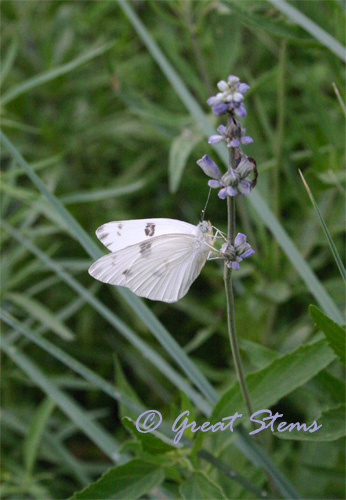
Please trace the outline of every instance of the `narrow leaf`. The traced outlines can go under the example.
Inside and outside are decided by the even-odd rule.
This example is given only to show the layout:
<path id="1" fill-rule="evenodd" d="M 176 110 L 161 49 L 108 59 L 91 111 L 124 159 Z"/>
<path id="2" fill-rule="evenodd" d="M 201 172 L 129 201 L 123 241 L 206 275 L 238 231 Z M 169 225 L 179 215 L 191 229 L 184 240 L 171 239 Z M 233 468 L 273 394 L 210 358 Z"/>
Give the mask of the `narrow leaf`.
<path id="1" fill-rule="evenodd" d="M 345 329 L 340 326 L 333 321 L 321 311 L 313 305 L 309 305 L 309 311 L 310 315 L 316 325 L 320 330 L 324 332 L 328 343 L 335 353 L 344 364 L 346 364 L 345 359 L 345 352 L 346 344 Z"/>
<path id="2" fill-rule="evenodd" d="M 282 356 L 271 363 L 264 368 L 248 375 L 246 379 L 254 410 L 268 409 L 282 398 L 312 378 L 335 359 L 335 355 L 324 340 L 314 343 L 301 346 L 292 352 Z M 246 416 L 246 410 L 238 382 L 236 382 L 231 389 L 226 392 L 215 406 L 212 417 L 213 422 L 221 421 L 223 417 L 233 415 L 236 411 Z M 235 423 L 240 422 L 238 418 Z"/>
<path id="3" fill-rule="evenodd" d="M 308 32 L 322 44 L 328 48 L 342 60 L 346 62 L 346 48 L 333 37 L 295 7 L 286 1 L 280 0 L 267 0 L 279 10 L 285 14 L 304 29 Z"/>
<path id="4" fill-rule="evenodd" d="M 174 445 L 172 441 L 163 435 L 153 434 L 153 432 L 139 432 L 134 421 L 127 417 L 124 417 L 122 420 L 123 425 L 134 435 L 141 444 L 143 451 L 153 455 L 162 454 L 169 452 L 175 451 L 181 446 Z"/>
<path id="5" fill-rule="evenodd" d="M 184 500 L 226 500 L 226 497 L 220 486 L 210 479 L 203 471 L 199 471 L 197 472 L 193 472 L 189 478 L 180 486 L 180 492 Z"/>
<path id="6" fill-rule="evenodd" d="M 314 432 L 303 432 L 295 428 L 290 432 L 288 431 L 274 433 L 275 436 L 279 438 L 288 440 L 311 441 L 333 441 L 345 436 L 346 435 L 345 418 L 345 404 L 341 404 L 335 408 L 331 408 L 321 413 L 321 414 L 316 420 L 317 424 L 323 426 Z M 308 426 L 312 424 L 307 424 Z"/>
<path id="7" fill-rule="evenodd" d="M 24 458 L 26 469 L 26 473 L 30 476 L 32 473 L 40 442 L 49 418 L 55 406 L 55 402 L 51 399 L 48 398 L 43 400 L 43 401 L 38 408 L 32 420 L 29 424 L 29 429 L 24 444 Z"/>
<path id="8" fill-rule="evenodd" d="M 7 296 L 8 299 L 21 308 L 24 309 L 27 314 L 31 316 L 44 325 L 50 330 L 55 333 L 63 339 L 69 341 L 74 340 L 75 337 L 71 330 L 58 319 L 47 308 L 34 299 L 18 293 L 8 293 Z"/>
<path id="9" fill-rule="evenodd" d="M 306 181 L 301 171 L 299 170 L 300 175 L 313 205 L 317 214 L 324 232 L 330 247 L 332 253 L 336 263 L 338 267 L 345 284 L 346 284 L 346 271 L 343 265 L 342 261 L 333 241 L 328 229 L 325 223 L 321 213 L 318 206 Z"/>
<path id="10" fill-rule="evenodd" d="M 185 129 L 181 134 L 181 135 L 174 139 L 171 145 L 169 156 L 169 186 L 172 193 L 176 192 L 180 184 L 187 161 L 196 144 L 202 139 L 201 135 L 195 133 L 189 129 Z"/>
<path id="11" fill-rule="evenodd" d="M 3 97 L 1 101 L 1 106 L 4 106 L 17 97 L 41 85 L 70 72 L 96 57 L 104 53 L 108 50 L 113 47 L 114 43 L 107 43 L 93 50 L 91 50 L 66 64 L 47 71 L 39 75 L 25 81 L 19 84 L 7 92 Z"/>
<path id="12" fill-rule="evenodd" d="M 164 478 L 164 474 L 163 469 L 154 464 L 148 463 L 140 459 L 134 459 L 124 464 L 113 468 L 107 472 L 96 482 L 91 484 L 81 491 L 74 494 L 70 500 L 112 500 L 110 499 L 119 500 L 137 499 L 150 492 L 154 488 L 160 485 Z"/>

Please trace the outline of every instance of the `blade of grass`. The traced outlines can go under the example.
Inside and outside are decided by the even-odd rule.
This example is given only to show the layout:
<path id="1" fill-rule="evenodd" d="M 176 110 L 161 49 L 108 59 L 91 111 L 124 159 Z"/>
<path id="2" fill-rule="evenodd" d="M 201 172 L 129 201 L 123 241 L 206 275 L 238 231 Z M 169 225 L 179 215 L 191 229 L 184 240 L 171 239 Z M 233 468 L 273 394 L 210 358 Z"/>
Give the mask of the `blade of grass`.
<path id="1" fill-rule="evenodd" d="M 341 314 L 336 305 L 299 252 L 293 242 L 280 223 L 273 214 L 262 197 L 258 192 L 253 191 L 248 201 L 252 204 L 267 227 L 277 240 L 283 251 L 291 262 L 293 266 L 300 275 L 322 309 L 338 323 L 342 323 L 343 319 Z M 206 137 L 208 137 L 215 133 L 214 129 L 199 105 L 186 87 L 183 81 L 169 62 L 144 25 L 126 0 L 117 0 L 119 5 L 125 12 L 133 26 L 171 84 L 186 107 L 204 132 Z M 228 151 L 225 145 L 218 144 L 213 146 L 226 166 L 228 165 Z"/>
<path id="2" fill-rule="evenodd" d="M 146 185 L 146 181 L 140 180 L 133 183 L 125 186 L 109 188 L 107 189 L 87 191 L 73 193 L 69 195 L 64 196 L 60 198 L 60 201 L 65 204 L 80 203 L 95 201 L 102 201 L 106 199 L 121 196 L 139 191 Z"/>
<path id="3" fill-rule="evenodd" d="M 96 57 L 104 53 L 114 46 L 114 43 L 107 43 L 93 50 L 91 50 L 68 63 L 47 71 L 24 82 L 19 84 L 5 93 L 0 103 L 1 106 L 4 106 L 19 96 L 37 87 L 72 71 Z"/>
<path id="4" fill-rule="evenodd" d="M 346 284 L 346 271 L 340 256 L 336 248 L 329 231 L 325 223 L 322 215 L 317 204 L 309 187 L 300 169 L 299 168 L 299 172 L 305 187 L 307 191 L 313 206 L 316 212 L 326 237 L 337 266 L 344 281 Z"/>
<path id="5" fill-rule="evenodd" d="M 337 97 L 339 103 L 345 116 L 346 116 L 346 106 L 340 94 L 339 90 L 336 85 L 334 81 L 332 84 L 335 93 Z"/>
<path id="6" fill-rule="evenodd" d="M 322 44 L 328 48 L 342 60 L 346 63 L 346 48 L 328 33 L 295 7 L 287 2 L 282 0 L 267 0 L 279 10 L 288 16 L 293 21 L 299 25 L 308 32 Z"/>
<path id="7" fill-rule="evenodd" d="M 1 348 L 15 364 L 21 368 L 35 383 L 46 395 L 56 402 L 57 406 L 73 421 L 78 428 L 82 430 L 97 447 L 105 453 L 112 461 L 117 462 L 120 460 L 120 455 L 118 452 L 118 445 L 112 436 L 101 427 L 98 423 L 93 421 L 86 415 L 84 411 L 75 401 L 60 390 L 56 386 L 26 355 L 16 348 L 8 344 L 6 336 L 2 334 Z"/>
<path id="8" fill-rule="evenodd" d="M 46 398 L 39 406 L 33 418 L 31 419 L 24 443 L 24 459 L 26 470 L 26 474 L 29 478 L 32 475 L 40 443 L 46 426 L 50 416 L 55 406 L 55 402 L 51 398 Z"/>

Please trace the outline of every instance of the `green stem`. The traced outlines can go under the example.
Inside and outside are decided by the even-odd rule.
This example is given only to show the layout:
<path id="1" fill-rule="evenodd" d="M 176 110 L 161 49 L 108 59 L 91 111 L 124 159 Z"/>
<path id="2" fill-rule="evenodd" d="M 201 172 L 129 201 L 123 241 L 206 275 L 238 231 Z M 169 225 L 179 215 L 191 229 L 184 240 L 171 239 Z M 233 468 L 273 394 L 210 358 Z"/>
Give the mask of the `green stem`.
<path id="1" fill-rule="evenodd" d="M 226 295 L 227 309 L 227 322 L 231 348 L 237 376 L 243 397 L 249 416 L 251 416 L 253 412 L 251 401 L 247 385 L 239 348 L 236 330 L 233 289 L 232 280 L 232 268 L 228 268 L 226 261 L 224 267 L 224 278 Z M 235 222 L 236 218 L 235 203 L 235 197 L 227 196 L 228 226 L 228 245 L 233 245 L 235 237 Z M 235 152 L 234 148 L 230 148 L 229 157 L 229 167 L 233 168 L 235 164 Z"/>

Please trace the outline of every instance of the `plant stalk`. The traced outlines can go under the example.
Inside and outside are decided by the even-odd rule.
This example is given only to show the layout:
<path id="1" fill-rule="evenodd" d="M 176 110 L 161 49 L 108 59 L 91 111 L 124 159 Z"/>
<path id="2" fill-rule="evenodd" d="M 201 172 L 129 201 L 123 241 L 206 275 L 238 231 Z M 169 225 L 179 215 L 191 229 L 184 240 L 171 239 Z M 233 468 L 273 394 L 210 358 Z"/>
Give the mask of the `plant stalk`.
<path id="1" fill-rule="evenodd" d="M 228 268 L 226 261 L 224 267 L 224 279 L 226 295 L 227 311 L 227 320 L 229 336 L 232 354 L 237 376 L 244 401 L 249 417 L 252 415 L 253 411 L 250 396 L 247 385 L 239 348 L 238 339 L 237 339 L 235 318 L 234 299 L 232 280 L 232 268 Z M 235 233 L 235 222 L 236 218 L 235 203 L 235 197 L 227 196 L 228 228 L 228 236 L 227 234 L 228 245 L 234 245 Z M 230 148 L 229 157 L 229 166 L 234 169 L 235 163 L 235 152 L 234 148 Z"/>

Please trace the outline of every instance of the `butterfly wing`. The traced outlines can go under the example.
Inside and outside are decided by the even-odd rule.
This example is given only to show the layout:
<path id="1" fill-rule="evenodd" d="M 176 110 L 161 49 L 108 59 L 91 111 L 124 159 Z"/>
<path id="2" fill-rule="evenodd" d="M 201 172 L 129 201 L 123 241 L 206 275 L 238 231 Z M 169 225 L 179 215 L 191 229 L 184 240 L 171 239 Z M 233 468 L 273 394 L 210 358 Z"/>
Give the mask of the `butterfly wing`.
<path id="1" fill-rule="evenodd" d="M 95 231 L 98 238 L 112 253 L 122 249 L 140 242 L 150 240 L 155 237 L 170 234 L 188 234 L 192 235 L 196 234 L 196 226 L 179 220 L 164 218 L 154 218 L 150 219 L 143 219 L 131 220 L 115 221 L 107 223 L 101 226 Z"/>
<path id="2" fill-rule="evenodd" d="M 209 251 L 209 247 L 195 235 L 181 234 L 165 234 L 103 256 L 90 267 L 89 272 L 94 278 L 109 284 L 127 287 L 139 296 L 155 300 L 167 302 L 175 302 L 185 295 L 205 264 Z"/>

